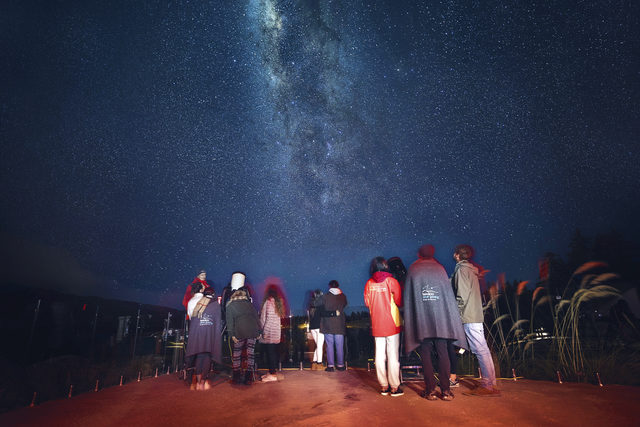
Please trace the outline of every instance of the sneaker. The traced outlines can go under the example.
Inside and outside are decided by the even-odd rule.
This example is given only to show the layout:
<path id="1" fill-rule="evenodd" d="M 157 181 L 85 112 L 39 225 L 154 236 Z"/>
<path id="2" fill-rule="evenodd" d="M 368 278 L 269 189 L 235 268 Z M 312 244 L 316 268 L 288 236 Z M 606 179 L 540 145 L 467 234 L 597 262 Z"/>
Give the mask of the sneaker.
<path id="1" fill-rule="evenodd" d="M 454 398 L 454 394 L 450 391 L 446 391 L 442 393 L 442 400 L 447 401 L 452 401 Z"/>
<path id="2" fill-rule="evenodd" d="M 449 383 L 450 387 L 459 387 L 459 381 L 458 379 L 454 380 L 449 379 Z"/>
<path id="3" fill-rule="evenodd" d="M 346 367 L 344 366 L 338 366 L 336 369 L 339 371 L 345 371 L 346 369 Z"/>
<path id="4" fill-rule="evenodd" d="M 263 376 L 262 375 L 261 382 L 272 382 L 277 381 L 277 377 L 275 375 L 271 374 L 267 374 Z"/>
<path id="5" fill-rule="evenodd" d="M 476 387 L 476 388 L 470 390 L 462 393 L 465 395 L 473 396 L 492 397 L 497 397 L 501 395 L 501 391 L 495 388 Z"/>
<path id="6" fill-rule="evenodd" d="M 403 391 L 399 386 L 395 391 L 391 390 L 390 395 L 393 397 L 401 396 L 405 394 L 404 393 Z"/>
<path id="7" fill-rule="evenodd" d="M 386 388 L 380 391 L 380 394 L 383 396 L 389 395 L 390 391 L 389 387 Z"/>
<path id="8" fill-rule="evenodd" d="M 428 400 L 433 401 L 437 400 L 438 398 L 437 392 L 435 391 L 427 392 L 426 390 L 422 392 L 421 397 L 422 397 Z"/>
<path id="9" fill-rule="evenodd" d="M 329 372 L 334 372 L 335 370 L 333 366 L 330 366 L 324 369 L 326 370 L 324 371 Z"/>

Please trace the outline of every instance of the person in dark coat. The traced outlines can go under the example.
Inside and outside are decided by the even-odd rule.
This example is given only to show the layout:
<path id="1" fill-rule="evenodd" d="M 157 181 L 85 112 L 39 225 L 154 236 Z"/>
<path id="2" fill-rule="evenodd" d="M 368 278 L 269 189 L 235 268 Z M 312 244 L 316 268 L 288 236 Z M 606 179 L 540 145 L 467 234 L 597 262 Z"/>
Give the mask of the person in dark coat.
<path id="1" fill-rule="evenodd" d="M 194 284 L 192 288 L 193 295 L 189 302 L 187 307 L 190 318 L 190 331 L 185 356 L 195 361 L 196 390 L 206 390 L 211 387 L 207 380 L 210 370 L 212 360 L 222 364 L 221 350 L 222 342 L 221 336 L 222 330 L 222 323 L 220 306 L 212 288 L 205 289 L 202 284 Z"/>
<path id="2" fill-rule="evenodd" d="M 443 266 L 434 257 L 435 248 L 431 245 L 423 245 L 418 252 L 418 259 L 410 267 L 406 277 L 404 294 L 405 352 L 409 353 L 417 349 L 422 360 L 424 380 L 426 388 L 423 397 L 429 400 L 436 400 L 438 396 L 435 390 L 436 384 L 431 356 L 432 350 L 436 350 L 438 358 L 438 369 L 440 381 L 441 399 L 446 400 L 452 400 L 454 396 L 450 389 L 449 382 L 450 368 L 446 342 L 451 341 L 458 347 L 468 349 L 464 331 L 457 305 L 447 274 Z"/>
<path id="3" fill-rule="evenodd" d="M 232 357 L 233 383 L 238 384 L 241 382 L 242 371 L 241 370 L 244 363 L 246 367 L 244 381 L 244 385 L 251 385 L 253 381 L 255 343 L 261 334 L 257 311 L 253 306 L 247 287 L 244 286 L 245 276 L 243 273 L 237 272 L 232 275 L 231 285 L 232 293 L 226 304 L 226 324 L 228 334 L 233 344 Z"/>
<path id="4" fill-rule="evenodd" d="M 344 337 L 346 333 L 346 317 L 343 309 L 347 306 L 347 299 L 344 293 L 340 290 L 338 281 L 332 280 L 329 284 L 329 292 L 322 296 L 322 304 L 324 307 L 320 327 L 320 332 L 325 336 L 327 356 L 327 367 L 324 371 L 332 372 L 336 369 L 340 371 L 345 371 L 344 356 Z M 337 358 L 337 368 L 335 364 L 335 358 Z"/>

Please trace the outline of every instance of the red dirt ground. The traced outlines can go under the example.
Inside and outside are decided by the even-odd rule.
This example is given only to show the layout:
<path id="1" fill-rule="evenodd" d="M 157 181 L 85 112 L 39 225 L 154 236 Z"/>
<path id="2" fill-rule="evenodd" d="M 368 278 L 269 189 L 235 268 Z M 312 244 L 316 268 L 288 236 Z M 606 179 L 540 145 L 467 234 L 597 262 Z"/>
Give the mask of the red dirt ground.
<path id="1" fill-rule="evenodd" d="M 502 397 L 475 397 L 462 394 L 472 382 L 468 380 L 459 388 L 453 389 L 456 396 L 452 402 L 424 400 L 418 395 L 424 386 L 421 382 L 404 383 L 404 397 L 379 396 L 375 373 L 359 369 L 350 369 L 346 372 L 302 371 L 286 371 L 279 375 L 281 381 L 249 386 L 231 385 L 225 375 L 213 377 L 213 389 L 206 391 L 192 391 L 172 374 L 80 395 L 68 399 L 46 402 L 32 408 L 26 407 L 0 415 L 0 426 L 30 425 L 63 426 L 198 426 L 202 425 L 279 426 L 359 426 L 420 425 L 545 426 L 552 425 L 575 426 L 640 426 L 640 387 L 609 385 L 599 387 L 595 385 L 525 380 L 501 380 Z"/>

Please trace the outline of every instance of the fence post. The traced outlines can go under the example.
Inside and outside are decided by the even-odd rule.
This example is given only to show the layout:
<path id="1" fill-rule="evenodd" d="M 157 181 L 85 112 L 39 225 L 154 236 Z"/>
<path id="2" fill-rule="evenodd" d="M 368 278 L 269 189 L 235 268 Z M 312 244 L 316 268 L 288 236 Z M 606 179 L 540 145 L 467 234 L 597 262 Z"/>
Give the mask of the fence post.
<path id="1" fill-rule="evenodd" d="M 136 357 L 135 356 L 137 341 L 138 330 L 139 326 L 141 309 L 141 304 L 139 304 L 137 312 L 136 325 L 135 331 L 134 334 L 134 340 L 132 354 L 132 359 Z"/>
<path id="2" fill-rule="evenodd" d="M 32 342 L 35 329 L 35 326 L 38 318 L 41 301 L 41 299 L 38 299 L 34 312 L 29 339 L 27 347 L 27 358 L 30 359 L 30 355 L 31 347 Z"/>

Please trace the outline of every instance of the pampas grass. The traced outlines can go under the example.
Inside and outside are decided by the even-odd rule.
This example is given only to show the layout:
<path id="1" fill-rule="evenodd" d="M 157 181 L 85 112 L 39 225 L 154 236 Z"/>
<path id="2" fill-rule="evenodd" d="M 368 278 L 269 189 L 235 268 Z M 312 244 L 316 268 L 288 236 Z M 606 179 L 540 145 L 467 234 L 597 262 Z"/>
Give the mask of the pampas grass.
<path id="1" fill-rule="evenodd" d="M 585 328 L 593 328 L 604 323 L 593 317 L 597 307 L 608 307 L 622 296 L 613 283 L 620 278 L 618 274 L 611 272 L 592 272 L 592 270 L 605 268 L 608 264 L 598 261 L 591 261 L 580 266 L 572 273 L 570 281 L 579 280 L 579 286 L 572 295 L 564 295 L 558 299 L 547 293 L 546 287 L 538 286 L 531 292 L 526 292 L 528 281 L 522 281 L 503 289 L 495 285 L 490 287 L 491 298 L 484 310 L 493 314 L 492 319 L 486 327 L 494 352 L 503 371 L 517 368 L 518 372 L 543 372 L 553 378 L 559 369 L 565 378 L 589 380 L 592 372 L 602 372 L 606 369 L 621 369 L 615 362 L 623 357 L 640 370 L 640 345 L 626 352 L 620 350 L 625 343 L 619 341 L 611 342 L 610 338 L 601 336 L 595 329 L 597 335 L 589 334 Z M 530 304 L 529 319 L 520 318 L 522 302 Z M 635 330 L 635 324 L 622 314 L 622 323 Z M 511 311 L 511 304 L 515 304 L 515 318 Z M 547 325 L 546 330 L 539 328 L 541 324 Z M 545 356 L 536 358 L 536 352 Z M 545 311 L 544 306 L 549 306 L 549 312 Z"/>

